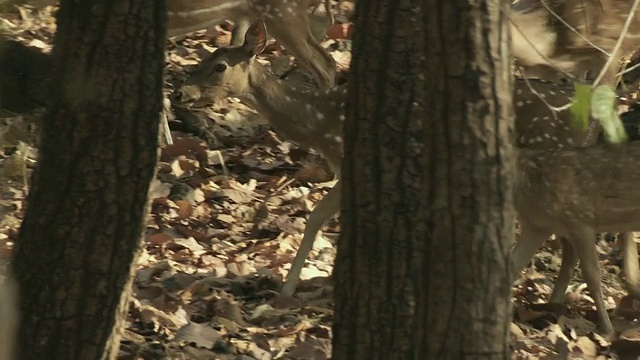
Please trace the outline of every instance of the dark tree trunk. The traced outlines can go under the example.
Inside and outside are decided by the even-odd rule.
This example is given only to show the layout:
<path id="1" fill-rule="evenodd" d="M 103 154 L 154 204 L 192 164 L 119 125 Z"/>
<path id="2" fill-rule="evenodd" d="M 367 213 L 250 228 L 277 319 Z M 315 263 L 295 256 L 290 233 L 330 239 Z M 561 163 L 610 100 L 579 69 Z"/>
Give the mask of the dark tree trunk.
<path id="1" fill-rule="evenodd" d="M 510 286 L 509 251 L 515 234 L 511 191 L 514 166 L 511 136 L 513 127 L 506 19 L 495 2 L 464 0 L 410 0 L 398 1 L 369 0 L 358 2 L 351 74 L 349 114 L 346 127 L 343 178 L 342 229 L 335 268 L 336 300 L 333 359 L 505 359 L 508 355 L 508 326 L 510 319 Z"/>
<path id="2" fill-rule="evenodd" d="M 43 122 L 40 155 L 14 259 L 14 272 L 19 284 L 20 308 L 18 351 L 20 359 L 55 360 L 115 358 L 124 315 L 126 311 L 133 262 L 138 252 L 146 210 L 148 188 L 154 173 L 157 156 L 158 122 L 162 104 L 166 4 L 164 0 L 105 0 L 83 1 L 63 0 L 58 15 L 58 28 L 54 43 L 54 77 L 48 112 Z"/>

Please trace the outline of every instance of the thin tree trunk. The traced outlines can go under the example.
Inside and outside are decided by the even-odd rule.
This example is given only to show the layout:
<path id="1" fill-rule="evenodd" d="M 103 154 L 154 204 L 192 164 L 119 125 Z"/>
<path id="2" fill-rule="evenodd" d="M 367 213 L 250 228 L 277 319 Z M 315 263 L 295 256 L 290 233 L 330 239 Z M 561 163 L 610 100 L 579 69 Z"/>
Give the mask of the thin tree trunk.
<path id="1" fill-rule="evenodd" d="M 514 164 L 510 137 L 513 130 L 506 18 L 495 2 L 467 0 L 369 0 L 357 2 L 355 31 L 343 168 L 342 235 L 339 240 L 335 269 L 336 289 L 333 359 L 501 359 L 508 356 L 508 326 L 510 319 L 510 295 L 509 252 L 515 232 L 511 190 Z"/>
<path id="2" fill-rule="evenodd" d="M 104 0 L 84 1 L 62 0 L 57 17 L 58 28 L 54 43 L 54 78 L 48 112 L 43 122 L 40 155 L 14 259 L 14 272 L 19 284 L 20 304 L 18 355 L 23 360 L 82 360 L 115 358 L 123 319 L 127 308 L 132 266 L 137 255 L 147 209 L 147 195 L 157 159 L 158 121 L 162 105 L 162 76 L 164 57 L 166 3 L 162 0 Z"/>

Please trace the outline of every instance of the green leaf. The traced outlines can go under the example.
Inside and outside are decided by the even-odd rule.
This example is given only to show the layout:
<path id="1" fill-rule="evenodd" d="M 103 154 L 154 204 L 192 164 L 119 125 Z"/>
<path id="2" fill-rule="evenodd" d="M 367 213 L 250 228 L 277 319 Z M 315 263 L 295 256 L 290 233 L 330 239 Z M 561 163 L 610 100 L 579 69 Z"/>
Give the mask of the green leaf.
<path id="1" fill-rule="evenodd" d="M 591 113 L 592 117 L 600 122 L 603 128 L 605 140 L 612 143 L 620 143 L 627 140 L 627 135 L 617 111 L 617 98 L 615 92 L 608 86 L 602 85 L 594 89 L 591 100 Z"/>
<path id="2" fill-rule="evenodd" d="M 591 96 L 591 87 L 581 84 L 575 83 L 575 93 L 573 102 L 570 108 L 571 114 L 571 123 L 573 127 L 583 131 L 587 130 L 589 123 L 589 119 Z"/>

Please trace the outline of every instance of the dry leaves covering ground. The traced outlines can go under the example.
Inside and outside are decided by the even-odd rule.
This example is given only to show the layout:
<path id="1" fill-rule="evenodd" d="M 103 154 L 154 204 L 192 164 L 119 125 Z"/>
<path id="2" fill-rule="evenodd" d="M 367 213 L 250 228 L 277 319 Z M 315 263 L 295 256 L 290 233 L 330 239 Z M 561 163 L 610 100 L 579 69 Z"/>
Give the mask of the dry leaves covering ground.
<path id="1" fill-rule="evenodd" d="M 148 217 L 143 252 L 138 263 L 127 327 L 119 359 L 328 359 L 331 353 L 332 285 L 329 278 L 335 254 L 335 238 L 340 228 L 335 220 L 328 225 L 318 239 L 302 276 L 303 280 L 296 298 L 279 298 L 277 291 L 299 244 L 305 220 L 314 204 L 334 182 L 321 158 L 312 151 L 302 149 L 273 133 L 262 117 L 231 98 L 226 104 L 221 104 L 195 116 L 209 128 L 200 137 L 173 130 L 174 144 L 163 147 L 157 178 L 151 186 L 152 212 Z M 607 359 L 616 354 L 620 358 L 633 359 L 640 354 L 640 336 L 633 328 L 640 304 L 625 296 L 620 279 L 621 253 L 612 241 L 598 240 L 604 274 L 603 280 L 605 296 L 611 309 L 618 308 L 614 323 L 624 338 L 610 343 L 593 333 L 593 303 L 580 280 L 579 269 L 565 305 L 544 305 L 560 263 L 557 241 L 549 241 L 514 288 L 515 320 L 511 325 L 510 336 L 514 359 Z M 0 248 L 3 255 L 10 256 L 23 212 L 23 202 L 26 189 L 24 165 L 32 166 L 37 153 L 32 147 L 18 144 L 17 140 L 33 144 L 32 115 L 3 114 L 3 164 L 0 168 L 2 214 Z M 227 24 L 185 37 L 168 40 L 165 93 L 169 93 L 184 72 L 217 46 L 228 43 L 230 35 Z M 8 37 L 48 52 L 55 28 L 52 7 L 41 12 L 22 6 L 17 13 L 1 15 L 0 20 Z M 345 8 L 334 9 L 339 25 L 331 29 L 331 37 L 324 44 L 336 59 L 341 70 L 347 69 L 350 59 L 349 42 L 343 39 L 349 30 L 349 2 Z M 291 59 L 277 44 L 272 44 L 261 61 L 269 62 L 274 73 L 281 75 L 290 69 Z M 172 127 L 178 129 L 182 123 L 171 118 Z"/>

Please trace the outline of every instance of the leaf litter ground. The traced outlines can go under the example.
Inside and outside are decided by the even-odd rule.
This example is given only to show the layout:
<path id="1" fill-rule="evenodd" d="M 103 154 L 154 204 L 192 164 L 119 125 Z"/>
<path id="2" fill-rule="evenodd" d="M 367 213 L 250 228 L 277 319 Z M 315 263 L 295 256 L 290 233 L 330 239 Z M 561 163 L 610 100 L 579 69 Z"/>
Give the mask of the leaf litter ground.
<path id="1" fill-rule="evenodd" d="M 197 131 L 184 132 L 184 124 L 170 116 L 174 143 L 163 148 L 156 178 L 151 185 L 152 210 L 148 217 L 142 254 L 138 261 L 131 304 L 119 359 L 328 359 L 331 352 L 331 329 L 333 314 L 331 274 L 335 255 L 335 239 L 340 230 L 336 219 L 323 229 L 308 260 L 295 298 L 278 297 L 278 289 L 299 244 L 306 219 L 314 205 L 335 182 L 321 156 L 279 137 L 259 115 L 235 100 L 231 100 L 196 114 L 186 114 L 196 125 Z M 577 270 L 565 304 L 546 304 L 560 263 L 558 241 L 549 240 L 514 286 L 514 320 L 510 328 L 510 342 L 513 349 L 512 359 L 583 359 L 634 358 L 640 354 L 639 334 L 634 328 L 639 314 L 640 302 L 625 295 L 620 278 L 622 252 L 611 239 L 599 239 L 596 244 L 601 257 L 605 298 L 609 307 L 617 311 L 613 324 L 624 334 L 612 344 L 593 333 L 595 317 L 594 307 Z M 18 145 L 17 140 L 33 144 L 33 125 L 41 112 L 26 114 L 2 114 L 2 143 L 5 150 L 0 170 L 2 213 L 0 252 L 5 258 L 10 257 L 23 212 L 24 196 L 28 187 L 25 183 L 25 166 L 32 168 L 37 152 L 28 146 Z M 230 32 L 223 26 L 168 40 L 165 94 L 169 94 L 187 69 L 218 46 L 228 44 Z M 17 12 L 0 16 L 10 38 L 49 53 L 55 26 L 51 7 L 40 12 L 21 6 Z M 339 25 L 331 29 L 334 36 L 324 44 L 336 59 L 340 70 L 345 70 L 350 60 L 349 42 L 340 37 L 350 31 L 347 16 L 352 9 L 346 1 L 336 15 Z M 291 58 L 272 42 L 266 55 L 259 60 L 271 65 L 273 72 L 281 76 L 291 68 Z"/>

